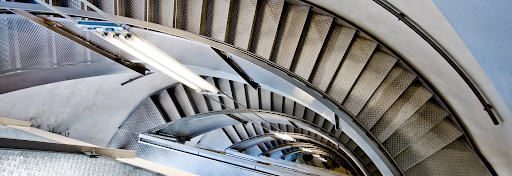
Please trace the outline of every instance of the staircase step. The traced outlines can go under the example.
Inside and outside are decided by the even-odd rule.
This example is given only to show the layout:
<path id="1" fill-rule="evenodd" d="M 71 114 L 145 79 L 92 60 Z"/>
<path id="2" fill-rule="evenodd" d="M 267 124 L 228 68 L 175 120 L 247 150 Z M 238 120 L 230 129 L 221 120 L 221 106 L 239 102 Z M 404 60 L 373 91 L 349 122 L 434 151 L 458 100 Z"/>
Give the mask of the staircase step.
<path id="1" fill-rule="evenodd" d="M 305 109 L 307 109 L 304 106 L 298 103 L 295 104 L 294 114 L 292 114 L 296 117 L 300 118 L 304 118 Z"/>
<path id="2" fill-rule="evenodd" d="M 259 0 L 259 8 L 252 38 L 250 51 L 256 54 L 265 58 L 270 59 L 270 58 L 276 37 L 285 1 L 283 0 Z"/>
<path id="3" fill-rule="evenodd" d="M 491 175 L 487 170 L 480 160 L 469 148 L 460 138 L 451 143 L 419 163 L 404 171 L 405 175 L 425 176 L 436 175 L 466 176 L 472 176 Z"/>
<path id="4" fill-rule="evenodd" d="M 181 117 L 174 103 L 169 94 L 168 90 L 163 90 L 159 95 L 155 97 L 155 100 L 160 104 L 162 108 L 161 109 L 162 113 L 170 119 L 171 121 L 181 119 Z"/>
<path id="5" fill-rule="evenodd" d="M 340 26 L 342 25 L 336 25 L 333 30 L 331 35 L 328 39 L 325 51 L 321 56 L 319 63 L 313 78 L 312 83 L 320 89 L 325 91 L 328 87 L 334 76 L 338 68 L 341 64 L 342 59 L 351 43 L 356 30 L 351 28 Z"/>
<path id="6" fill-rule="evenodd" d="M 309 11 L 309 7 L 305 6 L 289 5 L 284 12 L 286 16 L 285 16 L 284 20 L 281 25 L 277 39 L 275 43 L 271 60 L 284 67 L 290 69 L 298 45 L 301 37 L 302 32 L 304 28 Z"/>
<path id="7" fill-rule="evenodd" d="M 219 103 L 217 102 L 221 102 L 218 96 L 208 96 L 208 99 L 209 105 L 212 111 L 219 111 L 223 109 L 222 105 Z M 215 85 L 216 85 L 215 81 L 213 77 L 207 77 L 206 79 L 210 84 Z"/>
<path id="8" fill-rule="evenodd" d="M 435 104 L 431 102 L 426 102 L 416 113 L 406 120 L 404 124 L 399 127 L 391 136 L 382 143 L 385 148 L 387 149 L 391 156 L 395 157 L 398 154 L 404 149 L 420 137 L 437 124 L 449 114 L 442 108 Z"/>
<path id="9" fill-rule="evenodd" d="M 279 112 L 283 112 L 283 97 L 281 95 L 274 93 L 272 93 L 272 111 Z"/>
<path id="10" fill-rule="evenodd" d="M 316 114 L 315 112 L 309 109 L 306 109 L 304 116 L 304 119 L 310 122 L 313 122 L 314 118 Z"/>
<path id="11" fill-rule="evenodd" d="M 153 11 L 152 15 L 153 14 L 151 22 L 170 27 L 174 27 L 174 19 L 175 15 L 174 11 L 175 7 L 174 1 L 149 1 L 152 2 L 153 8 L 152 6 Z"/>
<path id="12" fill-rule="evenodd" d="M 413 143 L 404 150 L 394 158 L 398 165 L 404 170 L 406 170 L 413 166 L 442 148 L 447 145 L 454 141 L 458 138 L 463 135 L 457 128 L 453 123 L 446 119 L 444 119 L 425 134 L 419 139 Z"/>
<path id="13" fill-rule="evenodd" d="M 145 21 L 146 11 L 146 5 L 145 1 L 135 1 L 125 0 L 123 1 L 124 9 L 124 16 L 127 17 Z"/>
<path id="14" fill-rule="evenodd" d="M 353 114 L 357 116 L 361 110 L 368 101 L 375 91 L 392 68 L 397 60 L 397 59 L 383 52 L 379 51 L 374 53 L 365 69 L 363 71 L 352 89 L 346 99 L 342 104 L 349 111 Z"/>
<path id="15" fill-rule="evenodd" d="M 330 95 L 336 100 L 342 103 L 349 92 L 354 83 L 362 71 L 377 45 L 377 44 L 371 41 L 358 37 L 351 46 L 346 56 L 338 73 L 335 77 L 333 82 L 331 86 L 327 92 Z"/>
<path id="16" fill-rule="evenodd" d="M 269 112 L 272 108 L 271 98 L 272 100 L 271 96 L 271 92 L 267 90 L 261 89 L 260 90 L 260 96 L 261 100 L 260 101 L 261 105 L 261 109 L 264 110 L 268 110 Z"/>
<path id="17" fill-rule="evenodd" d="M 230 97 L 221 97 L 223 104 L 229 108 L 227 108 L 225 109 L 231 108 L 229 109 L 234 109 L 236 108 L 235 103 L 231 98 L 233 98 L 233 94 L 232 93 L 230 81 L 225 79 L 218 79 L 217 81 L 219 90 L 225 93 L 225 94 Z"/>
<path id="18" fill-rule="evenodd" d="M 314 118 L 313 123 L 317 125 L 318 127 L 322 127 L 323 124 L 325 120 L 325 118 L 318 114 L 316 114 Z"/>
<path id="19" fill-rule="evenodd" d="M 228 127 L 224 127 L 223 129 L 227 136 L 228 136 L 232 143 L 237 143 L 241 141 L 241 140 L 237 132 L 233 126 L 226 126 Z"/>
<path id="20" fill-rule="evenodd" d="M 299 52 L 298 55 L 296 67 L 292 70 L 300 76 L 308 80 L 315 65 L 315 64 L 319 58 L 320 51 L 321 51 L 323 46 L 326 42 L 326 38 L 331 26 L 333 21 L 333 17 L 314 14 L 309 22 L 307 32 Z"/>
<path id="21" fill-rule="evenodd" d="M 207 0 L 207 6 L 206 25 L 201 26 L 203 27 L 202 31 L 203 35 L 219 40 L 225 42 L 226 38 L 227 28 L 230 8 L 232 4 L 230 0 Z"/>
<path id="22" fill-rule="evenodd" d="M 255 18 L 257 4 L 257 0 L 240 0 L 236 1 L 233 1 L 231 12 L 228 23 L 228 33 L 229 31 L 228 38 L 229 38 L 228 43 L 232 44 L 245 50 L 249 48 L 250 41 L 251 39 L 253 26 Z"/>
<path id="23" fill-rule="evenodd" d="M 249 86 L 248 85 L 246 89 L 247 93 L 248 103 L 248 108 L 251 109 L 260 109 L 259 100 L 260 99 L 259 96 L 258 90 L 255 89 Z"/>
<path id="24" fill-rule="evenodd" d="M 232 83 L 233 87 L 232 88 L 234 92 L 235 98 L 238 103 L 237 105 L 239 109 L 247 109 L 244 107 L 249 107 L 247 106 L 246 93 L 246 89 L 244 84 L 242 83 L 233 81 Z"/>
<path id="25" fill-rule="evenodd" d="M 283 113 L 285 113 L 289 115 L 293 115 L 294 111 L 294 107 L 295 103 L 293 100 L 286 98 L 284 100 L 284 108 Z"/>
<path id="26" fill-rule="evenodd" d="M 376 136 L 379 141 L 384 141 L 390 136 L 408 119 L 415 114 L 417 110 L 421 108 L 430 98 L 432 94 L 422 87 L 417 85 L 411 85 L 406 90 L 396 101 L 383 116 L 370 131 Z"/>
<path id="27" fill-rule="evenodd" d="M 371 129 L 377 122 L 385 113 L 413 81 L 415 79 L 415 75 L 411 74 L 406 70 L 401 67 L 397 66 L 392 69 L 364 107 L 358 115 L 357 117 L 367 128 Z"/>
<path id="28" fill-rule="evenodd" d="M 182 114 L 182 117 L 187 117 L 195 115 L 195 113 L 191 103 L 188 97 L 183 84 L 178 84 L 173 90 L 173 97 L 172 95 L 173 100 L 177 106 L 175 107 L 179 107 L 178 110 L 181 109 Z"/>
<path id="29" fill-rule="evenodd" d="M 205 98 L 203 95 L 196 93 L 197 92 L 193 89 L 186 87 L 186 91 L 189 98 L 193 104 L 194 110 L 196 114 L 209 112 L 209 110 L 205 100 Z"/>
<path id="30" fill-rule="evenodd" d="M 177 9 L 176 18 L 176 28 L 185 30 L 196 34 L 200 34 L 202 18 L 203 6 L 203 2 L 205 1 L 195 0 L 177 0 L 176 3 L 176 11 Z"/>

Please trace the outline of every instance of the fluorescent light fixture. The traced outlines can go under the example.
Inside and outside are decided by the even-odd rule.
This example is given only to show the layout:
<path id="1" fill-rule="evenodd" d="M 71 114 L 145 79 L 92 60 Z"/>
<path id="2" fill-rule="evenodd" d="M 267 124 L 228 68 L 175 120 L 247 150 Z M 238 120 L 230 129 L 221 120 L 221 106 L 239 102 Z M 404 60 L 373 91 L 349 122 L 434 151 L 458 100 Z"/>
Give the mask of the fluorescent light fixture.
<path id="1" fill-rule="evenodd" d="M 168 75 L 184 84 L 198 92 L 213 94 L 218 94 L 219 90 L 213 85 L 198 75 L 193 72 L 177 61 L 149 43 L 133 34 L 129 37 L 125 37 L 125 34 L 122 33 L 117 37 L 115 39 L 113 33 L 109 33 L 108 35 L 104 37 L 100 34 L 96 32 L 93 32 L 97 35 L 128 53 Z"/>
<path id="2" fill-rule="evenodd" d="M 320 154 L 314 154 L 312 155 L 323 162 L 327 162 L 327 160 L 319 155 Z"/>
<path id="3" fill-rule="evenodd" d="M 291 141 L 296 141 L 295 139 L 283 132 L 274 132 L 273 134 L 279 138 L 284 140 Z"/>
<path id="4" fill-rule="evenodd" d="M 308 148 L 301 148 L 302 151 L 308 152 L 312 152 L 312 150 Z"/>

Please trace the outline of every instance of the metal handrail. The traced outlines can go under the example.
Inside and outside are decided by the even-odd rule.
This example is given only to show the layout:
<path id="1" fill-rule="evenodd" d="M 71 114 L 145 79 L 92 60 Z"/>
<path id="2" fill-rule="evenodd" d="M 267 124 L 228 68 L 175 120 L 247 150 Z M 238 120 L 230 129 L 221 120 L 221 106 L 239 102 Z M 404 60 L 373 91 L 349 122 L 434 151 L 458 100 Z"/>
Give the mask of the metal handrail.
<path id="1" fill-rule="evenodd" d="M 477 97 L 482 105 L 483 105 L 485 110 L 489 115 L 491 119 L 495 125 L 499 125 L 499 122 L 496 116 L 492 110 L 492 106 L 487 102 L 485 95 L 475 84 L 471 77 L 467 73 L 464 69 L 444 47 L 419 25 L 415 21 L 411 19 L 406 15 L 391 4 L 385 0 L 373 0 L 378 4 L 395 16 L 401 21 L 408 26 L 420 36 L 436 50 L 452 67 L 463 79 Z"/>

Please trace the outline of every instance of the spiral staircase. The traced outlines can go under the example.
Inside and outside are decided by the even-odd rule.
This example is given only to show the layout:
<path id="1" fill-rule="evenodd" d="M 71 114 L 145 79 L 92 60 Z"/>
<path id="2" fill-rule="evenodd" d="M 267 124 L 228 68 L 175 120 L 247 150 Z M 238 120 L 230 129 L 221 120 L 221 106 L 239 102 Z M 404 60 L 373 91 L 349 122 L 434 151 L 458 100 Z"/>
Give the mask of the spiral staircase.
<path id="1" fill-rule="evenodd" d="M 182 30 L 230 45 L 268 60 L 282 70 L 287 71 L 311 85 L 327 99 L 352 116 L 361 129 L 367 130 L 370 136 L 403 175 L 489 175 L 489 171 L 475 152 L 467 135 L 444 101 L 418 73 L 392 51 L 349 23 L 302 1 L 266 0 L 242 0 L 238 1 L 216 0 L 139 1 L 107 0 L 94 0 L 93 3 L 107 13 L 145 21 Z M 196 143 L 182 142 L 200 148 L 217 151 L 231 149 L 253 156 L 265 155 L 277 159 L 290 160 L 304 154 L 300 149 L 306 147 L 317 149 L 319 153 L 329 157 L 336 167 L 344 167 L 355 175 L 383 175 L 362 148 L 341 129 L 321 115 L 286 96 L 264 89 L 253 89 L 250 85 L 237 81 L 203 75 L 205 79 L 227 94 L 227 97 L 204 96 L 181 84 L 172 85 L 151 95 L 137 106 L 113 137 L 108 147 L 140 151 L 137 134 L 169 135 L 189 139 Z M 230 123 L 209 128 L 193 135 L 183 135 L 179 131 L 192 126 L 179 126 L 188 121 L 220 113 L 224 115 L 220 118 Z M 52 0 L 53 5 L 80 9 L 84 8 L 79 1 L 73 0 L 60 1 Z M 293 142 L 271 137 L 270 130 L 287 132 L 298 141 Z M 248 121 L 242 114 L 251 114 L 256 113 L 269 120 L 260 121 L 256 120 Z"/>

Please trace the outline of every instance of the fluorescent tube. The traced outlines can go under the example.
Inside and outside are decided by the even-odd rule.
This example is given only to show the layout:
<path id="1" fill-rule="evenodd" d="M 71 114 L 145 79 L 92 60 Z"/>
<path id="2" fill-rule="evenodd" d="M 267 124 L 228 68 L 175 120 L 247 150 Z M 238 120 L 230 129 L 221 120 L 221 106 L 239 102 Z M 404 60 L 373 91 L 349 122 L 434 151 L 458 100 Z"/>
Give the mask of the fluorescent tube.
<path id="1" fill-rule="evenodd" d="M 114 39 L 113 34 L 106 35 L 108 36 L 102 38 L 123 50 L 155 68 L 170 76 L 191 88 L 199 92 L 215 94 L 219 93 L 218 89 L 207 81 L 196 74 L 177 61 L 149 43 L 140 38 L 133 34 L 130 38 L 125 38 L 125 34 L 119 34 L 119 37 L 115 38 Z M 97 35 L 101 35 L 95 32 Z"/>

